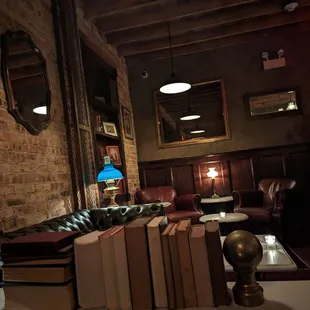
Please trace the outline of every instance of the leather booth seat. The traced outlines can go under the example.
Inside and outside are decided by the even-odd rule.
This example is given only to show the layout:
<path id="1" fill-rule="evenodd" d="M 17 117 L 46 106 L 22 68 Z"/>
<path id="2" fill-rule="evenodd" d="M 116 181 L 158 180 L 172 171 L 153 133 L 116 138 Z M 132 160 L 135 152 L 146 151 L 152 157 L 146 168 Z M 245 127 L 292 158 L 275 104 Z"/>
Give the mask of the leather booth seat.
<path id="1" fill-rule="evenodd" d="M 200 195 L 196 194 L 190 194 L 178 196 L 174 188 L 169 186 L 162 186 L 160 187 L 153 187 L 145 188 L 138 190 L 135 194 L 135 201 L 137 204 L 141 204 L 157 202 L 171 202 L 170 206 L 165 208 L 165 212 L 170 222 L 177 222 L 181 219 L 186 218 L 190 218 L 193 223 L 199 223 L 199 218 L 202 214 L 200 203 L 201 203 L 201 199 Z"/>
<path id="2" fill-rule="evenodd" d="M 70 231 L 79 231 L 84 234 L 88 233 L 95 230 L 104 230 L 116 225 L 124 224 L 139 216 L 153 216 L 164 215 L 164 209 L 162 204 L 156 202 L 156 204 L 133 206 L 122 206 L 110 207 L 86 210 L 81 210 L 42 222 L 42 223 L 23 228 L 12 232 L 7 233 L 2 236 L 3 241 L 12 239 L 21 235 L 25 235 L 36 232 Z"/>

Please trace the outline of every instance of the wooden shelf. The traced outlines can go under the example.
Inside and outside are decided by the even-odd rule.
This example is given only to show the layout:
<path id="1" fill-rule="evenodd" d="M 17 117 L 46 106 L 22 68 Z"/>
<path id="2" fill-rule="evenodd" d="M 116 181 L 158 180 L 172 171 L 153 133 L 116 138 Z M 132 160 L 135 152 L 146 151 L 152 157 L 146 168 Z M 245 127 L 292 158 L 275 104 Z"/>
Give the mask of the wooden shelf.
<path id="1" fill-rule="evenodd" d="M 92 97 L 91 103 L 93 110 L 104 113 L 117 115 L 118 113 L 118 108 L 114 107 L 111 106 L 106 103 L 95 97 L 93 99 Z"/>
<path id="2" fill-rule="evenodd" d="M 95 134 L 96 132 L 96 137 L 101 138 L 107 138 L 120 141 L 121 140 L 120 137 L 113 136 L 100 132 L 96 131 Z"/>

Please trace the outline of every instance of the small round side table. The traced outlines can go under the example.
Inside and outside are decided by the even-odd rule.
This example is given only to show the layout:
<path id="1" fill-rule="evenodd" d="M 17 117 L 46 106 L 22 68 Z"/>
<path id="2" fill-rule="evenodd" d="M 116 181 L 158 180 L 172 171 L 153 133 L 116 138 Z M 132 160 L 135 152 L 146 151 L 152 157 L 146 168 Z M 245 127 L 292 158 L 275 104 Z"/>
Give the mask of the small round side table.
<path id="1" fill-rule="evenodd" d="M 248 215 L 241 213 L 226 213 L 225 216 L 221 217 L 220 214 L 214 214 L 204 215 L 199 218 L 200 222 L 204 223 L 208 221 L 213 221 L 215 220 L 219 222 L 220 223 L 231 223 L 244 221 L 248 219 Z"/>
<path id="2" fill-rule="evenodd" d="M 234 204 L 234 200 L 232 196 L 222 196 L 224 197 L 214 198 L 202 198 L 201 203 L 201 207 L 204 213 L 207 214 L 213 214 L 221 212 L 225 212 L 227 213 L 232 212 Z"/>

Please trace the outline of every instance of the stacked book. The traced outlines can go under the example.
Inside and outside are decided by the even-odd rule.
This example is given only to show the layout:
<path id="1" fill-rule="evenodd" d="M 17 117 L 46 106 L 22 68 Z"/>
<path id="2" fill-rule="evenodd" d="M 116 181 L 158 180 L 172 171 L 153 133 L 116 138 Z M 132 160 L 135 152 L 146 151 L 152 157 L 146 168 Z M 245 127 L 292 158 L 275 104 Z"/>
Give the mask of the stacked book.
<path id="1" fill-rule="evenodd" d="M 74 272 L 73 243 L 75 238 L 79 236 L 80 232 L 40 232 L 18 237 L 6 243 L 2 244 L 1 253 L 3 264 L 3 281 L 5 282 L 4 289 L 6 300 L 17 303 L 19 307 L 23 307 L 31 309 L 62 309 L 66 310 L 74 308 L 75 304 L 74 282 L 73 283 Z"/>
<path id="2" fill-rule="evenodd" d="M 230 299 L 227 288 L 218 222 L 209 222 L 205 225 L 191 225 L 190 219 L 185 219 L 176 224 L 168 223 L 167 218 L 163 216 L 158 217 L 140 217 L 125 225 L 116 226 L 98 234 L 98 246 L 101 252 L 97 262 L 88 257 L 92 264 L 97 266 L 101 263 L 100 269 L 102 285 L 98 293 L 101 299 L 100 309 L 144 310 L 157 308 L 174 309 L 197 308 L 204 308 L 230 304 Z M 83 295 L 83 304 L 81 309 L 90 309 L 95 306 L 98 310 L 99 304 L 93 305 L 94 295 L 87 301 L 87 289 L 84 285 L 85 292 L 79 291 L 79 283 L 85 284 L 87 278 L 80 278 L 77 272 L 78 290 L 78 296 Z M 85 257 L 90 253 L 85 253 Z"/>

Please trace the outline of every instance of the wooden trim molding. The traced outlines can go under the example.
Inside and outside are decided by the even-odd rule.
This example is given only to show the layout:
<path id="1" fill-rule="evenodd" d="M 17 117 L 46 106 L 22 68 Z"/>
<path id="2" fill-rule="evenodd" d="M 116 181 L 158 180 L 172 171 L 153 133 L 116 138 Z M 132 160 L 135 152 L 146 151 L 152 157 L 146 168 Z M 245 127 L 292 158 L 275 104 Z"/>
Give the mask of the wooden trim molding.
<path id="1" fill-rule="evenodd" d="M 163 186 L 173 186 L 179 195 L 184 194 L 198 193 L 204 197 L 210 197 L 212 194 L 212 182 L 207 176 L 208 169 L 214 167 L 219 174 L 215 181 L 217 192 L 222 196 L 231 195 L 233 190 L 256 189 L 260 180 L 268 178 L 292 178 L 296 180 L 298 189 L 305 189 L 309 188 L 310 178 L 310 144 L 298 144 L 292 145 L 239 151 L 214 155 L 186 158 L 182 158 L 139 163 L 139 171 L 141 188 Z"/>
<path id="2" fill-rule="evenodd" d="M 73 189 L 76 209 L 94 208 L 99 206 L 98 185 L 97 187 L 93 142 L 91 132 L 91 125 L 88 108 L 81 54 L 79 34 L 76 17 L 76 1 L 53 0 L 52 3 L 55 34 L 55 41 L 56 41 L 60 79 L 66 124 Z"/>

